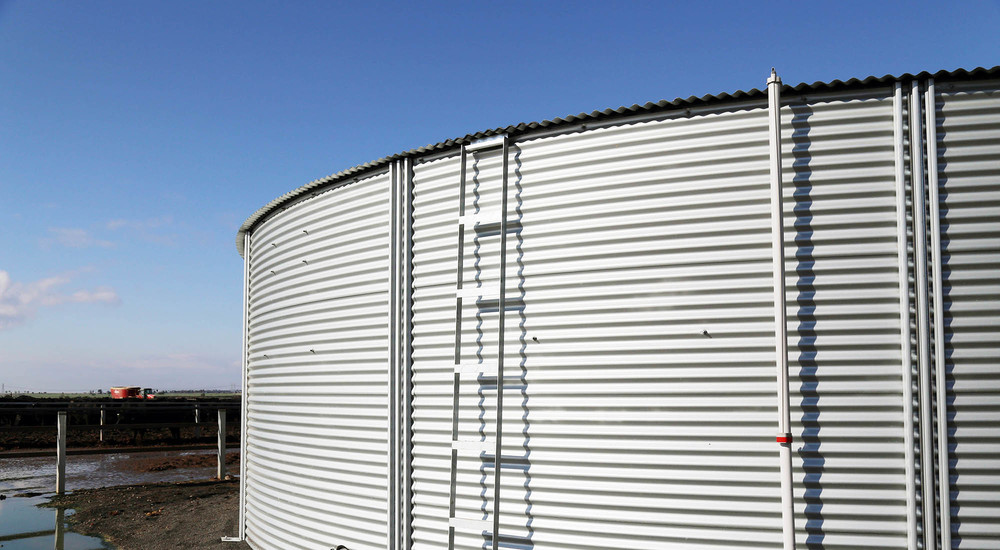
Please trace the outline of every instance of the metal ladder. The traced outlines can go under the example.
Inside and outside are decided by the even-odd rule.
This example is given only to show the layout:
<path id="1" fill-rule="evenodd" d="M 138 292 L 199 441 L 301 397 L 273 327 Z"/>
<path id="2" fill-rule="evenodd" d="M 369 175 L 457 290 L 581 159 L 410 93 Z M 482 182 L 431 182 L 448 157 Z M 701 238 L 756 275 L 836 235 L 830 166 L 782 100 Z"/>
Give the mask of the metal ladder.
<path id="1" fill-rule="evenodd" d="M 506 463 L 518 459 L 506 459 L 501 456 L 503 415 L 505 313 L 509 307 L 523 307 L 521 299 L 507 300 L 506 289 L 507 233 L 519 229 L 520 223 L 507 217 L 508 192 L 508 161 L 509 145 L 508 136 L 504 136 L 461 146 L 461 155 L 458 230 L 456 309 L 456 329 L 454 363 L 454 382 L 451 455 L 448 550 L 454 550 L 456 530 L 480 531 L 492 537 L 492 550 L 499 550 L 501 539 L 516 544 L 525 537 L 499 535 L 501 471 Z M 467 158 L 479 151 L 497 148 L 502 148 L 501 208 L 498 218 L 485 218 L 480 214 L 466 214 L 466 176 Z M 492 467 L 494 471 L 493 510 L 490 519 L 456 518 L 457 473 L 459 453 L 477 453 L 485 467 Z M 495 441 L 463 440 L 459 438 L 459 405 L 462 376 L 475 376 L 481 390 L 496 387 L 496 412 Z M 463 300 L 475 300 L 479 314 L 496 310 L 499 328 L 496 373 L 491 373 L 485 364 L 462 362 L 462 332 Z M 499 287 L 497 296 L 483 296 L 486 286 L 465 288 L 463 279 L 464 265 L 463 258 L 467 235 L 475 239 L 498 236 L 500 240 L 499 259 Z"/>

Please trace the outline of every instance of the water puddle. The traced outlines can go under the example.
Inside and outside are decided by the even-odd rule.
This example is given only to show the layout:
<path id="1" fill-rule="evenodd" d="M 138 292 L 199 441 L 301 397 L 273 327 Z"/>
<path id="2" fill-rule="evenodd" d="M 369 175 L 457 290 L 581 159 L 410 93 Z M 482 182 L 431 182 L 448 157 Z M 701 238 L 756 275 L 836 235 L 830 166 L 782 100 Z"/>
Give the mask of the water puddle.
<path id="1" fill-rule="evenodd" d="M 74 511 L 37 506 L 48 501 L 55 488 L 55 456 L 50 457 L 0 458 L 0 494 L 9 497 L 0 501 L 0 550 L 32 550 L 36 549 L 79 550 L 113 549 L 111 544 L 99 538 L 86 536 L 66 530 L 66 519 Z M 215 450 L 206 450 L 84 455 L 72 455 L 67 458 L 66 477 L 66 491 L 113 486 L 210 479 L 216 475 L 216 466 L 183 467 L 152 472 L 137 470 L 135 463 L 195 455 L 214 455 Z M 32 496 L 16 497 L 12 495 L 26 493 Z M 239 453 L 234 449 L 227 452 Z"/>
<path id="2" fill-rule="evenodd" d="M 92 550 L 115 549 L 113 545 L 99 538 L 86 536 L 68 531 L 66 520 L 73 512 L 69 510 L 38 507 L 49 499 L 45 495 L 32 497 L 10 497 L 0 501 L 0 547 L 4 550 L 34 550 L 38 549 L 73 550 Z"/>
<path id="3" fill-rule="evenodd" d="M 66 474 L 66 490 L 107 487 L 111 486 L 209 479 L 216 475 L 216 466 L 184 467 L 153 472 L 141 471 L 129 467 L 130 463 L 196 455 L 215 455 L 215 450 L 205 450 L 83 455 L 72 455 L 67 457 Z M 52 492 L 55 488 L 55 456 L 50 457 L 0 458 L 0 494 L 31 492 Z M 238 453 L 238 449 L 230 449 L 228 453 Z M 230 473 L 235 473 L 231 466 Z"/>

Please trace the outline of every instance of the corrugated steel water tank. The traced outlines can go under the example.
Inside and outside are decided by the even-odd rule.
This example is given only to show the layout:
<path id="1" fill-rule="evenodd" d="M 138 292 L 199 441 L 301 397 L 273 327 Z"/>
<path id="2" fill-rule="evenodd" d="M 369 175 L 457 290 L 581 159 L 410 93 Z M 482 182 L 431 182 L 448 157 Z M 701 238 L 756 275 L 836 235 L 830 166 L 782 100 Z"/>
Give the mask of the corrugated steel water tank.
<path id="1" fill-rule="evenodd" d="M 777 428 L 775 281 L 785 281 L 791 432 L 794 539 L 803 548 L 1000 548 L 1000 68 L 783 86 L 779 111 L 770 111 L 764 90 L 662 102 L 492 130 L 374 161 L 308 184 L 270 203 L 247 220 L 236 239 L 246 262 L 244 425 L 239 536 L 256 549 L 442 550 L 504 547 L 545 550 L 781 548 L 783 531 Z M 771 199 L 772 162 L 782 177 L 781 201 Z M 784 240 L 773 241 L 771 209 L 782 215 Z M 776 119 L 781 142 L 768 130 Z"/>

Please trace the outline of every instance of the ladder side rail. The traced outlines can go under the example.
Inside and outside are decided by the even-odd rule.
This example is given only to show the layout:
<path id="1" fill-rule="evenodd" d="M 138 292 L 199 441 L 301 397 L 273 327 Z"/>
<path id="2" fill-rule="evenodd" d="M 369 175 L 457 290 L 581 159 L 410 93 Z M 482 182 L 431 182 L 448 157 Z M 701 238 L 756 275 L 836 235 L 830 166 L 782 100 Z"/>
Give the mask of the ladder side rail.
<path id="1" fill-rule="evenodd" d="M 499 550 L 499 536 L 501 472 L 503 409 L 504 351 L 506 300 L 506 252 L 508 221 L 507 217 L 508 197 L 508 170 L 509 140 L 508 136 L 504 134 L 502 146 L 502 177 L 500 227 L 500 247 L 498 313 L 499 334 L 498 339 L 496 418 L 494 465 L 494 488 L 492 546 L 493 550 Z"/>
<path id="2" fill-rule="evenodd" d="M 461 373 L 457 367 L 454 372 L 453 389 L 453 411 L 450 456 L 450 479 L 449 518 L 454 518 L 456 511 L 457 476 L 458 450 L 453 442 L 458 441 L 459 403 L 460 395 Z M 461 364 L 461 346 L 463 302 L 460 292 L 456 297 L 456 312 L 454 362 L 456 366 Z M 459 220 L 465 215 L 466 187 L 466 147 L 463 143 L 460 150 L 459 212 Z M 463 286 L 464 228 L 464 224 L 458 223 L 457 273 L 456 288 L 461 290 Z M 454 550 L 455 525 L 449 520 L 448 535 L 448 550 Z"/>

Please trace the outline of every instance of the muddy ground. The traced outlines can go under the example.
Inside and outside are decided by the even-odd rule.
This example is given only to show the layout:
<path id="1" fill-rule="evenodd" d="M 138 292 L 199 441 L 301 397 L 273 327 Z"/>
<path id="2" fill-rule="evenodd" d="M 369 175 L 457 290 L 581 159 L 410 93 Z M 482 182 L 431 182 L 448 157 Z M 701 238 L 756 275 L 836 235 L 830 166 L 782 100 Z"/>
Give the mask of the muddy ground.
<path id="1" fill-rule="evenodd" d="M 48 505 L 74 509 L 75 513 L 67 518 L 73 530 L 86 535 L 103 537 L 122 550 L 162 550 L 182 548 L 215 548 L 231 550 L 250 548 L 244 543 L 221 542 L 222 536 L 236 536 L 238 527 L 239 482 L 231 479 L 222 481 L 204 481 L 140 485 L 74 491 L 70 494 L 54 497 Z"/>
<path id="2" fill-rule="evenodd" d="M 186 468 L 208 467 L 217 466 L 217 456 L 213 454 L 199 454 L 197 455 L 185 455 L 166 458 L 160 457 L 152 457 L 132 456 L 128 461 L 122 461 L 120 468 L 135 472 L 155 472 Z M 238 471 L 240 458 L 238 453 L 226 453 L 227 472 Z"/>

